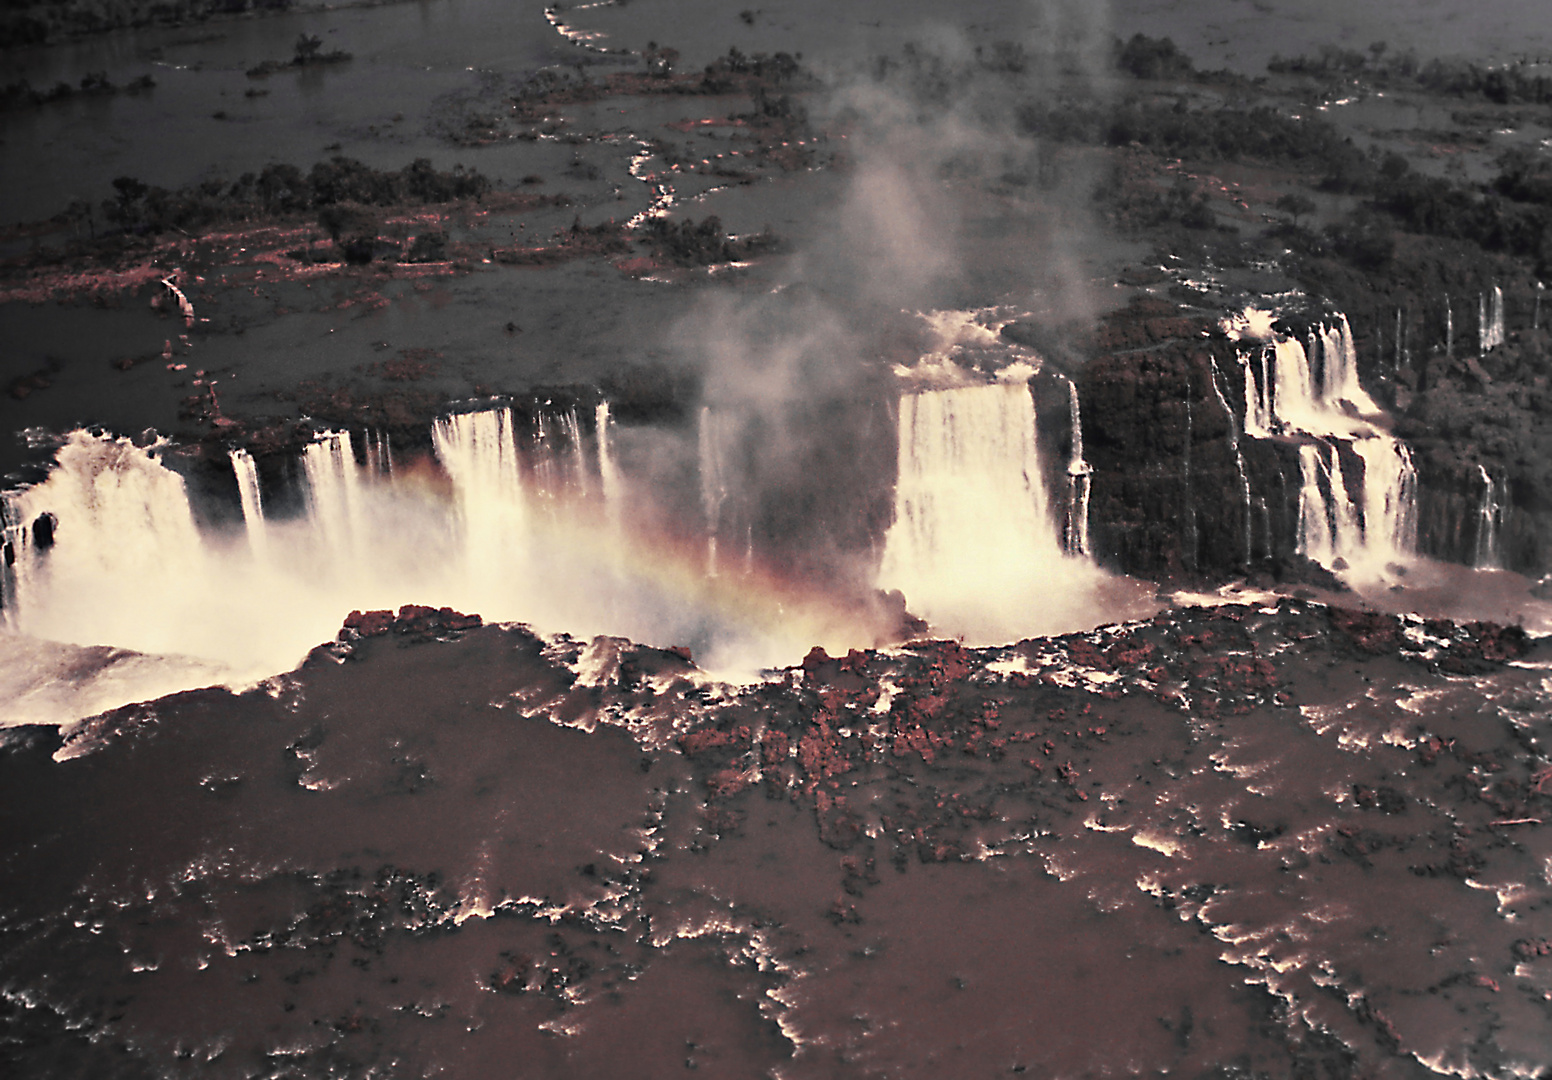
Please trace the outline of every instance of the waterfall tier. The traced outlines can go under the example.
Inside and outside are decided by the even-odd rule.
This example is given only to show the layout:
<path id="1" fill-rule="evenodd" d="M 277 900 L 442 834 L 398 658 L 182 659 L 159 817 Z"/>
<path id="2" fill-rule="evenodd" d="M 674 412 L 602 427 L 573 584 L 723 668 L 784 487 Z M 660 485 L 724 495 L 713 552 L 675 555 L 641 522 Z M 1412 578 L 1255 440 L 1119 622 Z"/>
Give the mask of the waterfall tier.
<path id="1" fill-rule="evenodd" d="M 1311 333 L 1306 343 L 1281 335 L 1269 344 L 1243 350 L 1240 355 L 1245 392 L 1244 434 L 1252 439 L 1288 439 L 1298 442 L 1301 478 L 1298 551 L 1328 568 L 1369 581 L 1385 578 L 1389 566 L 1406 561 L 1415 551 L 1417 527 L 1417 475 L 1409 449 L 1379 424 L 1384 412 L 1360 384 L 1351 330 L 1345 316 Z"/>
<path id="2" fill-rule="evenodd" d="M 314 646 L 333 637 L 347 612 L 427 602 L 576 635 L 617 634 L 658 646 L 688 645 L 703 664 L 733 675 L 799 659 L 815 643 L 837 650 L 877 643 L 885 617 L 864 602 L 773 575 L 755 565 L 748 523 L 739 521 L 738 540 L 747 547 L 740 571 L 721 582 L 666 521 L 652 491 L 632 492 L 607 406 L 599 406 L 589 432 L 574 409 L 526 420 L 506 406 L 442 417 L 431 430 L 431 452 L 395 463 L 386 439 L 340 431 L 319 433 L 292 468 L 276 469 L 269 482 L 296 484 L 295 498 L 268 499 L 258 462 L 243 449 L 227 454 L 242 519 L 226 510 L 201 523 L 182 475 L 166 461 L 166 449 L 80 431 L 69 435 L 44 481 L 0 496 L 5 556 L 0 562 L 0 617 L 15 642 L 41 641 L 104 651 L 120 680 L 110 694 L 76 695 L 105 709 L 138 699 L 136 686 L 154 687 L 152 696 L 218 681 L 240 684 L 290 669 Z M 727 495 L 728 474 L 712 469 L 701 480 L 713 511 Z M 0 726 L 18 720 L 4 704 L 9 684 L 0 684 Z M 127 666 L 112 649 L 150 657 Z M 715 420 L 705 428 L 717 448 Z M 648 460 L 660 446 L 647 439 Z"/>
<path id="3" fill-rule="evenodd" d="M 1014 382 L 926 391 L 903 396 L 898 407 L 899 469 L 895 498 L 895 518 L 886 535 L 878 582 L 883 589 L 900 589 L 912 609 L 941 631 L 985 643 L 1047 632 L 1070 623 L 1075 608 L 1088 603 L 1098 574 L 1089 561 L 1068 557 L 1050 511 L 1039 459 L 1034 404 L 1028 384 Z"/>

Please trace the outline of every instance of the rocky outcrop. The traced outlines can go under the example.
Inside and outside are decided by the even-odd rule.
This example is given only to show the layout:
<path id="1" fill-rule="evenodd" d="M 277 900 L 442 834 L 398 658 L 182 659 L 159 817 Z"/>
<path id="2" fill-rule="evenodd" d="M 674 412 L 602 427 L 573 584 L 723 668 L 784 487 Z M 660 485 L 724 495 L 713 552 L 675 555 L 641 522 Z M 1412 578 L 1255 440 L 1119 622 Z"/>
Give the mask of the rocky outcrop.
<path id="1" fill-rule="evenodd" d="M 1243 391 L 1236 345 L 1220 333 L 1216 315 L 1149 298 L 1105 318 L 1086 345 L 1094 355 L 1078 376 L 1088 459 L 1093 469 L 1090 520 L 1094 556 L 1105 566 L 1146 577 L 1218 579 L 1254 571 L 1299 581 L 1311 574 L 1310 564 L 1296 553 L 1299 471 L 1296 448 L 1276 442 L 1242 437 Z"/>
<path id="2" fill-rule="evenodd" d="M 482 626 L 482 617 L 476 614 L 463 614 L 448 607 L 436 608 L 419 605 L 403 605 L 396 614 L 390 610 L 352 611 L 346 618 L 337 639 L 342 642 L 392 634 L 414 640 L 432 640 Z"/>

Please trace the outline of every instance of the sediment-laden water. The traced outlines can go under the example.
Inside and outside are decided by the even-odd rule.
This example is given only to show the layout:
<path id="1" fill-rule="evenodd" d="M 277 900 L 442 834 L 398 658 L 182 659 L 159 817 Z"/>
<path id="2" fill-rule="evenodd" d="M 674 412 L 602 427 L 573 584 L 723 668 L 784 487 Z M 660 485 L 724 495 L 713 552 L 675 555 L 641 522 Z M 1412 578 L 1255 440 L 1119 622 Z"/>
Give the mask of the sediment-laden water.
<path id="1" fill-rule="evenodd" d="M 1233 1070 L 1269 1075 L 1532 1075 L 1548 1066 L 1552 949 L 1546 939 L 1547 658 L 1501 630 L 1341 612 L 1287 600 L 1268 606 L 1189 609 L 1089 634 L 976 651 L 943 641 L 831 659 L 818 650 L 779 681 L 739 690 L 709 682 L 680 656 L 612 640 L 539 639 L 518 626 L 480 628 L 426 608 L 359 622 L 295 673 L 243 694 L 201 690 L 115 714 L 62 738 L 51 729 L 13 728 L 2 756 L 7 1056 L 26 1075 L 606 1075 L 629 1059 L 633 1075 L 917 1076 Z"/>

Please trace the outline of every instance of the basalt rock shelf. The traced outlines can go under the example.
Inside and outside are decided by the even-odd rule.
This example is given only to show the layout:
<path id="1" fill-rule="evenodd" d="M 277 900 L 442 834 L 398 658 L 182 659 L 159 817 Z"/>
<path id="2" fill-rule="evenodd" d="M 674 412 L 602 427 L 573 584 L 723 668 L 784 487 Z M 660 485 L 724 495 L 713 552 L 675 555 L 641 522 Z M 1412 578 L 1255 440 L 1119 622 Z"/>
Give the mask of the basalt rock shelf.
<path id="1" fill-rule="evenodd" d="M 1548 941 L 1548 652 L 1509 628 L 1364 614 L 1288 600 L 1271 606 L 1188 608 L 1095 632 L 979 650 L 940 640 L 831 658 L 821 650 L 767 682 L 739 689 L 709 681 L 685 655 L 606 637 L 576 642 L 428 608 L 357 614 L 297 671 L 245 694 L 203 689 L 105 715 L 76 730 L 11 728 L 0 756 L 5 1031 L 0 1056 L 13 1076 L 549 1076 L 668 1075 L 828 1077 L 1156 1074 L 1263 1076 L 1537 1076 L 1552 1065 L 1552 945 Z"/>

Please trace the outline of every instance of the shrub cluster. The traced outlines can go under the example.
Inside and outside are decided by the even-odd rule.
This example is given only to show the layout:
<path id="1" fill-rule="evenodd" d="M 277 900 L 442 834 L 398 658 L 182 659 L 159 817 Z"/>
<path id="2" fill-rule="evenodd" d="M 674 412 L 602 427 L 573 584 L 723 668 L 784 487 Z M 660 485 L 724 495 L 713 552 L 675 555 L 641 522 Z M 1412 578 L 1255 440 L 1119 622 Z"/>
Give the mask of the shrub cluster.
<path id="1" fill-rule="evenodd" d="M 67 38 L 129 27 L 181 24 L 202 21 L 211 17 L 250 11 L 277 12 L 288 10 L 295 0 L 8 0 L 0 11 L 0 48 L 42 44 Z"/>
<path id="2" fill-rule="evenodd" d="M 684 266 L 699 266 L 738 261 L 775 248 L 777 242 L 769 228 L 751 236 L 734 238 L 727 235 L 719 218 L 710 214 L 698 224 L 688 219 L 677 224 L 665 218 L 650 219 L 646 226 L 646 238 L 659 258 Z"/>
<path id="3" fill-rule="evenodd" d="M 129 176 L 113 180 L 117 196 L 101 204 L 106 221 L 126 231 L 157 233 L 174 228 L 190 231 L 223 223 L 275 215 L 315 212 L 334 205 L 389 206 L 407 203 L 438 203 L 482 196 L 492 185 L 481 173 L 458 166 L 449 172 L 437 171 L 428 159 L 418 159 L 399 171 L 379 171 L 351 158 L 336 156 L 305 173 L 290 164 L 271 164 L 258 173 L 246 173 L 233 182 L 210 180 L 173 191 L 149 185 Z"/>
<path id="4" fill-rule="evenodd" d="M 1180 50 L 1170 38 L 1155 39 L 1139 33 L 1124 43 L 1116 41 L 1115 62 L 1118 69 L 1136 78 L 1159 80 L 1188 78 L 1195 74 L 1194 65 L 1189 56 Z"/>
<path id="5" fill-rule="evenodd" d="M 1463 60 L 1434 59 L 1423 64 L 1412 51 L 1387 56 L 1384 42 L 1375 42 L 1366 53 L 1330 45 L 1323 46 L 1317 56 L 1274 57 L 1267 67 L 1274 73 L 1307 75 L 1323 79 L 1364 77 L 1383 84 L 1409 84 L 1428 92 L 1465 98 L 1478 98 L 1500 104 L 1552 102 L 1552 79 L 1539 64 L 1519 63 L 1500 66 L 1485 66 Z"/>
<path id="6" fill-rule="evenodd" d="M 1052 107 L 1029 105 L 1020 110 L 1019 121 L 1025 133 L 1058 141 L 1118 146 L 1139 145 L 1167 158 L 1264 163 L 1320 172 L 1333 181 L 1326 186 L 1352 191 L 1358 179 L 1372 168 L 1364 154 L 1327 121 L 1319 118 L 1294 118 L 1267 106 L 1194 110 L 1175 105 L 1129 100 L 1110 107 L 1084 103 L 1063 104 Z"/>
<path id="7" fill-rule="evenodd" d="M 0 87 L 0 108 L 12 108 L 26 106 L 37 106 L 70 99 L 79 96 L 105 96 L 121 93 L 139 93 L 153 88 L 157 85 L 151 74 L 145 74 L 122 86 L 112 83 L 103 71 L 84 75 L 77 86 L 60 80 L 52 89 L 44 90 L 35 88 L 24 78 Z"/>

